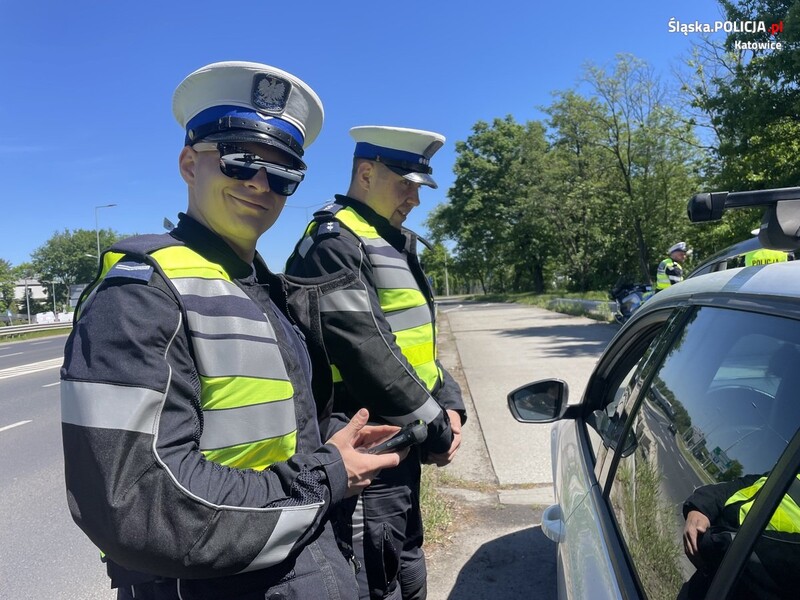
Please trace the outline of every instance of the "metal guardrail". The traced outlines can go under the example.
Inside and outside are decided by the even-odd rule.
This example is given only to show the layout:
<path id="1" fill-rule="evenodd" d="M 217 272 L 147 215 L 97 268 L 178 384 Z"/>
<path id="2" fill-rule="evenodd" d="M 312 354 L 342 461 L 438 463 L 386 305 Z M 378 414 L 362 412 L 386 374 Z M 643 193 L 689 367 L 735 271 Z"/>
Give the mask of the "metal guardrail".
<path id="1" fill-rule="evenodd" d="M 72 328 L 72 321 L 60 322 L 38 324 L 10 326 L 0 327 L 0 338 L 12 336 L 27 333 L 42 331 Z"/>

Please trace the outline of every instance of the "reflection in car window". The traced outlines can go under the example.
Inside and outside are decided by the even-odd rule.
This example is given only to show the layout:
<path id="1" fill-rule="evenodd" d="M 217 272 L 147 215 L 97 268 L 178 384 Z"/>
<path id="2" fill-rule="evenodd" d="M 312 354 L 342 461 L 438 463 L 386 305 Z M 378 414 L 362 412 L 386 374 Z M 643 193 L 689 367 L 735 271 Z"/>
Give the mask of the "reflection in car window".
<path id="1" fill-rule="evenodd" d="M 629 349 L 608 379 L 607 387 L 603 397 L 596 399 L 590 399 L 591 405 L 599 407 L 586 418 L 588 436 L 594 457 L 599 460 L 606 448 L 617 448 L 617 439 L 624 425 L 627 414 L 624 409 L 640 376 L 643 365 L 647 364 L 651 356 L 659 346 L 658 340 L 667 335 L 672 326 L 649 327 L 639 337 L 636 343 Z"/>
<path id="2" fill-rule="evenodd" d="M 686 524 L 684 534 L 687 558 L 698 568 L 685 587 L 687 598 L 704 598 L 712 578 L 767 479 L 766 475 L 751 474 L 728 481 L 700 487 L 685 501 Z M 758 540 L 733 589 L 733 598 L 796 598 L 800 577 L 797 567 L 800 562 L 800 481 L 795 474 L 794 481 L 774 512 Z"/>
<path id="3" fill-rule="evenodd" d="M 723 543 L 716 536 L 718 526 L 732 533 L 741 523 L 715 525 L 715 518 L 726 512 L 725 503 L 734 494 L 728 487 L 747 488 L 770 472 L 797 428 L 800 406 L 795 394 L 800 387 L 800 322 L 778 317 L 726 309 L 703 307 L 692 314 L 639 398 L 637 409 L 621 404 L 616 408 L 621 420 L 625 411 L 632 412 L 630 431 L 636 439 L 635 448 L 626 450 L 617 444 L 621 458 L 608 493 L 614 515 L 644 592 L 650 598 L 703 597 L 694 595 L 703 585 L 695 585 L 701 577 L 708 583 L 718 562 L 702 553 L 724 553 Z M 718 500 L 724 496 L 721 508 L 709 515 L 691 513 L 692 500 L 708 491 Z M 700 547 L 685 542 L 694 534 Z M 793 571 L 800 571 L 800 564 L 793 563 Z M 791 595 L 796 596 L 798 587 L 792 586 Z"/>

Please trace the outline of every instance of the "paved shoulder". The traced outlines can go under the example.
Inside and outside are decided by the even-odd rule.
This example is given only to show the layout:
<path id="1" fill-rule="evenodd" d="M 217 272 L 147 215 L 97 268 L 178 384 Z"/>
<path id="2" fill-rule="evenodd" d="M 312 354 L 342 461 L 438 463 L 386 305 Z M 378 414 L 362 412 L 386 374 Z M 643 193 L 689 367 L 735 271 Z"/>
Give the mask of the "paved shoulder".
<path id="1" fill-rule="evenodd" d="M 449 325 L 494 471 L 500 485 L 544 485 L 552 483 L 550 456 L 550 425 L 517 424 L 507 408 L 507 393 L 517 387 L 540 379 L 559 378 L 568 382 L 572 403 L 582 396 L 588 377 L 600 355 L 616 331 L 615 327 L 584 318 L 555 313 L 534 307 L 510 304 L 472 304 L 456 308 L 443 308 Z"/>

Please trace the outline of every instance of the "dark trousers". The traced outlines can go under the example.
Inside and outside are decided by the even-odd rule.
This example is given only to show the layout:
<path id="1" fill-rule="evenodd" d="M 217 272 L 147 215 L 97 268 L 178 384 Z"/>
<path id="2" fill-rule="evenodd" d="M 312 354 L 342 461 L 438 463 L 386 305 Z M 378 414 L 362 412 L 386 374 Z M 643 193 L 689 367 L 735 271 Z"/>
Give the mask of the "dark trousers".
<path id="1" fill-rule="evenodd" d="M 423 531 L 419 500 L 421 466 L 418 453 L 413 451 L 397 468 L 383 470 L 359 498 L 352 516 L 353 542 L 353 553 L 362 567 L 357 576 L 361 600 L 389 599 L 394 600 L 425 600 L 427 593 L 426 583 L 427 574 L 423 549 Z"/>
<path id="2" fill-rule="evenodd" d="M 307 546 L 298 556 L 270 569 L 222 578 L 186 580 L 166 579 L 130 585 L 118 583 L 117 600 L 355 600 L 359 595 L 352 567 L 341 554 L 332 533 L 329 529 L 319 538 Z"/>

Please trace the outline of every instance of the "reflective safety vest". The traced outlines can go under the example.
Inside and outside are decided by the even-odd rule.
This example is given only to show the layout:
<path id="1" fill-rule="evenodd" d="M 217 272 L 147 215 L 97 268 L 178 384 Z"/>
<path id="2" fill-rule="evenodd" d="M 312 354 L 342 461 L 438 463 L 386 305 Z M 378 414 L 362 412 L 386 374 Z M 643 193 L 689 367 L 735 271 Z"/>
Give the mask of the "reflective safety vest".
<path id="1" fill-rule="evenodd" d="M 656 286 L 656 291 L 666 289 L 678 282 L 676 282 L 671 280 L 666 270 L 677 267 L 678 269 L 682 270 L 681 266 L 670 258 L 667 258 L 659 264 L 657 269 Z"/>
<path id="2" fill-rule="evenodd" d="M 146 250 L 175 288 L 187 322 L 189 339 L 200 382 L 200 406 L 203 412 L 203 426 L 199 448 L 207 459 L 215 463 L 240 469 L 262 470 L 295 454 L 297 435 L 293 388 L 272 325 L 261 308 L 235 284 L 221 265 L 209 261 L 193 250 L 183 245 L 172 245 L 167 239 L 154 248 Z M 127 241 L 114 246 L 104 254 L 101 272 L 93 287 L 84 294 L 81 304 L 88 303 L 102 280 L 123 274 L 129 277 L 131 270 L 145 268 L 140 261 L 122 260 L 130 250 L 125 247 Z"/>
<path id="3" fill-rule="evenodd" d="M 757 266 L 781 262 L 786 262 L 788 259 L 787 253 L 781 251 L 762 248 L 745 254 L 745 266 Z"/>
<path id="4" fill-rule="evenodd" d="M 776 531 L 790 533 L 800 533 L 800 474 L 794 480 L 788 491 L 782 499 L 766 528 L 767 531 Z M 741 502 L 738 513 L 739 525 L 742 525 L 755 500 L 756 495 L 763 486 L 767 478 L 766 476 L 759 479 L 751 485 L 738 491 L 725 502 L 726 507 Z"/>
<path id="5" fill-rule="evenodd" d="M 375 227 L 370 224 L 352 208 L 330 203 L 320 211 L 327 212 L 358 238 L 374 273 L 376 287 L 381 309 L 392 330 L 399 348 L 429 392 L 433 390 L 443 378 L 436 362 L 435 327 L 432 310 L 425 295 L 421 290 L 403 254 L 382 238 Z M 305 233 L 306 237 L 298 245 L 298 253 L 304 257 L 313 244 L 316 227 L 326 227 L 315 221 L 310 224 Z M 332 365 L 334 383 L 342 381 L 341 374 L 336 366 Z"/>

